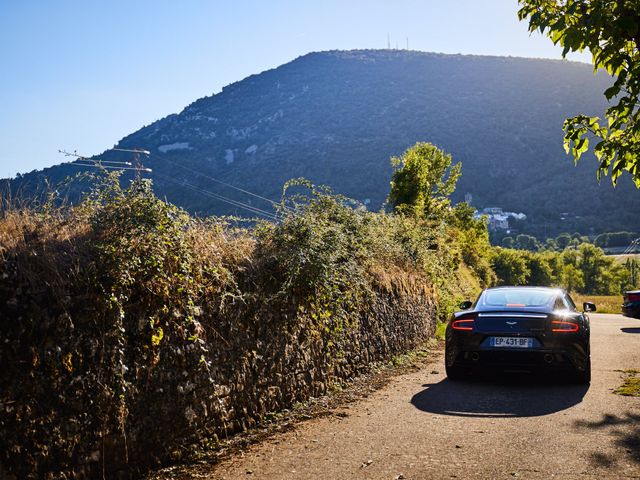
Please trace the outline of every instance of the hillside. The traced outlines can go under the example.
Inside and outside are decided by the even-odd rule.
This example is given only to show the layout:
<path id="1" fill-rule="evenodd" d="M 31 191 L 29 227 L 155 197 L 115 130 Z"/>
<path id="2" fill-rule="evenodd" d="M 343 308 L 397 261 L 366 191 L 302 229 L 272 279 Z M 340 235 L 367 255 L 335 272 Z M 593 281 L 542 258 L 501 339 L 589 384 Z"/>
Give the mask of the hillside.
<path id="1" fill-rule="evenodd" d="M 625 177 L 615 190 L 606 178 L 599 186 L 595 177 L 595 159 L 587 156 L 577 168 L 562 149 L 562 119 L 575 113 L 598 114 L 607 106 L 601 92 L 611 83 L 606 75 L 594 76 L 590 65 L 555 60 L 449 55 L 393 50 L 313 52 L 282 66 L 229 85 L 218 94 L 195 101 L 178 114 L 168 116 L 129 135 L 116 144 L 121 148 L 143 148 L 153 152 L 144 164 L 152 169 L 157 194 L 197 214 L 240 213 L 217 200 L 180 184 L 183 180 L 201 188 L 249 203 L 249 198 L 199 175 L 206 174 L 264 196 L 278 200 L 284 181 L 301 175 L 317 183 L 330 185 L 335 191 L 368 203 L 371 209 L 379 209 L 388 194 L 391 170 L 389 159 L 417 141 L 429 141 L 445 149 L 464 165 L 454 201 L 471 192 L 476 208 L 497 206 L 529 216 L 521 230 L 543 236 L 565 231 L 596 233 L 609 230 L 640 230 L 640 194 Z M 31 192 L 46 175 L 54 183 L 79 169 L 63 165 L 28 174 L 13 181 L 12 191 Z M 106 151 L 103 159 L 128 160 L 130 154 Z M 268 210 L 269 205 L 254 199 L 253 204 Z"/>

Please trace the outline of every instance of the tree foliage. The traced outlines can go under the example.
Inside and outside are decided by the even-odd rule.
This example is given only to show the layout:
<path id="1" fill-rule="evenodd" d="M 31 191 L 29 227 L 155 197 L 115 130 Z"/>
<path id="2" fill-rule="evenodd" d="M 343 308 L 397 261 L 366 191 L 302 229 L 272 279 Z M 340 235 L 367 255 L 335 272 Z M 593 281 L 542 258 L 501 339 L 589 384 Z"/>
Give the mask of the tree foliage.
<path id="1" fill-rule="evenodd" d="M 602 174 L 610 174 L 614 184 L 625 169 L 632 174 L 636 187 L 640 187 L 640 2 L 636 0 L 519 0 L 521 8 L 517 14 L 521 20 L 528 19 L 530 32 L 538 30 L 548 35 L 554 43 L 563 46 L 563 56 L 576 51 L 591 50 L 595 70 L 602 68 L 615 77 L 615 83 L 604 92 L 605 98 L 618 101 L 606 110 L 604 122 L 599 118 L 580 114 L 566 120 L 564 124 L 565 135 L 564 142 L 565 150 L 571 153 L 576 162 L 589 147 L 589 139 L 592 135 L 599 140 L 594 149 L 594 153 L 600 162 L 597 173 L 600 180 Z"/>
<path id="2" fill-rule="evenodd" d="M 623 231 L 621 232 L 608 232 L 596 236 L 593 243 L 597 246 L 604 248 L 607 247 L 627 247 L 638 238 L 640 238 L 640 234 L 635 232 L 627 232 Z"/>
<path id="3" fill-rule="evenodd" d="M 486 224 L 484 219 L 475 218 L 475 209 L 464 202 L 451 206 L 450 196 L 454 191 L 461 172 L 461 163 L 452 166 L 452 157 L 432 144 L 421 142 L 407 149 L 401 157 L 392 157 L 391 162 L 394 169 L 388 200 L 400 218 L 410 214 L 418 229 L 441 229 L 445 232 L 442 238 L 446 238 L 446 249 L 452 253 L 475 273 L 482 285 L 488 286 L 494 283 L 496 278 L 490 263 L 493 255 Z"/>
<path id="4" fill-rule="evenodd" d="M 494 254 L 490 241 L 485 217 L 475 218 L 475 209 L 465 202 L 456 205 L 449 211 L 446 220 L 452 245 L 459 250 L 463 262 L 475 272 L 482 286 L 490 286 L 495 283 L 497 278 L 491 266 L 491 260 Z"/>
<path id="5" fill-rule="evenodd" d="M 417 215 L 426 219 L 442 219 L 450 203 L 449 197 L 455 189 L 457 181 L 460 175 L 461 167 L 460 163 L 451 166 L 452 160 L 451 156 L 430 143 L 420 142 L 406 150 L 401 157 L 392 157 L 391 162 L 394 168 L 389 197 L 389 201 L 396 211 L 410 211 Z"/>
<path id="6" fill-rule="evenodd" d="M 540 249 L 540 244 L 535 237 L 529 235 L 523 234 L 516 235 L 514 247 L 519 249 L 532 251 L 536 251 Z"/>
<path id="7" fill-rule="evenodd" d="M 498 278 L 498 285 L 526 285 L 530 272 L 525 259 L 524 255 L 522 251 L 497 247 L 492 266 Z"/>
<path id="8" fill-rule="evenodd" d="M 536 252 L 507 248 L 496 247 L 492 265 L 498 278 L 498 285 L 554 286 L 563 288 L 568 291 L 596 295 L 620 295 L 624 290 L 637 287 L 638 277 L 638 262 L 632 258 L 622 265 L 606 255 L 599 247 L 587 242 L 571 245 L 562 251 L 542 251 Z"/>

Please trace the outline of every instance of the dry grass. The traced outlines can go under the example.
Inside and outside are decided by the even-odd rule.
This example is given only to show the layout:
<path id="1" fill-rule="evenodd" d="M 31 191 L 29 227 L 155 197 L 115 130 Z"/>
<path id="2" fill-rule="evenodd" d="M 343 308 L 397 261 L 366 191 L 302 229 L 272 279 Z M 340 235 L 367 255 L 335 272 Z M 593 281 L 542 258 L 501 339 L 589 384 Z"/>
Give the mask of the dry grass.
<path id="1" fill-rule="evenodd" d="M 435 298 L 437 295 L 435 287 L 429 282 L 416 269 L 406 270 L 392 264 L 383 265 L 377 261 L 373 261 L 368 267 L 368 271 L 374 283 L 379 287 L 389 292 L 398 292 L 403 295 L 414 295 L 429 298 Z"/>
<path id="2" fill-rule="evenodd" d="M 31 232 L 35 232 L 38 223 L 34 214 L 29 211 L 20 211 L 11 209 L 4 212 L 0 220 L 0 248 L 3 253 L 9 250 L 16 249 L 25 245 L 25 236 Z"/>
<path id="3" fill-rule="evenodd" d="M 205 265 L 216 265 L 223 264 L 227 266 L 233 265 L 237 266 L 245 264 L 255 251 L 256 240 L 244 229 L 230 227 L 222 220 L 217 222 L 209 221 L 192 222 L 186 234 L 185 239 L 200 262 Z"/>
<path id="4" fill-rule="evenodd" d="M 28 279 L 30 284 L 39 284 L 43 279 L 51 290 L 65 291 L 70 277 L 79 275 L 83 256 L 83 247 L 90 228 L 87 218 L 73 209 L 64 214 L 60 211 L 45 215 L 26 209 L 6 208 L 0 216 L 0 260 L 6 260 L 9 254 L 15 262 L 15 268 L 20 268 L 23 278 Z"/>
<path id="5" fill-rule="evenodd" d="M 640 254 L 620 254 L 618 255 L 612 255 L 612 256 L 617 263 L 624 263 L 629 259 L 635 259 L 640 262 Z"/>
<path id="6" fill-rule="evenodd" d="M 576 293 L 572 293 L 571 296 L 579 309 L 582 309 L 582 303 L 587 301 L 595 303 L 597 308 L 597 313 L 621 314 L 622 299 L 621 295 L 606 296 L 586 295 Z"/>

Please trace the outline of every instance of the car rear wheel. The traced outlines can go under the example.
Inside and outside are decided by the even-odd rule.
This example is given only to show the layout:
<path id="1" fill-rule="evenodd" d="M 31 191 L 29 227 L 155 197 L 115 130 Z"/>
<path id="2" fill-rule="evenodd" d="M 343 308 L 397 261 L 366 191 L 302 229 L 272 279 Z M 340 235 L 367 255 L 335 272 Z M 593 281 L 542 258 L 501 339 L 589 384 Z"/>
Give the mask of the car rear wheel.
<path id="1" fill-rule="evenodd" d="M 577 370 L 575 375 L 575 379 L 577 383 L 584 385 L 590 384 L 591 378 L 591 362 L 590 357 L 588 357 L 585 366 L 584 370 Z"/>
<path id="2" fill-rule="evenodd" d="M 445 364 L 445 368 L 448 379 L 455 381 L 462 380 L 469 377 L 469 373 L 468 369 L 456 365 L 450 366 Z"/>

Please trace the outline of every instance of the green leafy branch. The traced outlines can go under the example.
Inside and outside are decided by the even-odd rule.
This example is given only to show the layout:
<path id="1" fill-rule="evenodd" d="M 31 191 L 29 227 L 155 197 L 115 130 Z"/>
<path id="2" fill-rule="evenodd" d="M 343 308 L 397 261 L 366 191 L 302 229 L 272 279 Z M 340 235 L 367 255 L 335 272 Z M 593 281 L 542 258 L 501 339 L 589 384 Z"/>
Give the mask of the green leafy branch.
<path id="1" fill-rule="evenodd" d="M 633 0 L 519 0 L 521 7 L 517 14 L 520 20 L 528 19 L 530 32 L 539 31 L 546 34 L 554 43 L 563 46 L 562 57 L 571 52 L 581 52 L 588 49 L 592 54 L 594 70 L 604 69 L 615 78 L 614 84 L 603 92 L 608 101 L 618 101 L 606 110 L 604 122 L 598 117 L 578 115 L 564 121 L 564 149 L 573 156 L 576 163 L 589 148 L 589 138 L 600 139 L 593 151 L 599 162 L 597 174 L 599 181 L 603 174 L 610 175 L 614 185 L 624 171 L 628 171 L 639 189 L 640 187 L 640 1 Z"/>

